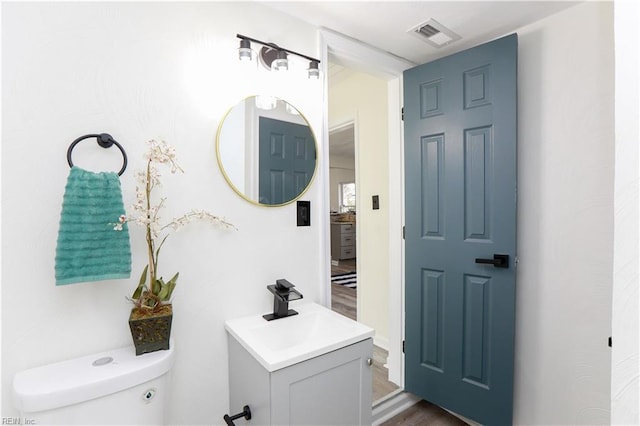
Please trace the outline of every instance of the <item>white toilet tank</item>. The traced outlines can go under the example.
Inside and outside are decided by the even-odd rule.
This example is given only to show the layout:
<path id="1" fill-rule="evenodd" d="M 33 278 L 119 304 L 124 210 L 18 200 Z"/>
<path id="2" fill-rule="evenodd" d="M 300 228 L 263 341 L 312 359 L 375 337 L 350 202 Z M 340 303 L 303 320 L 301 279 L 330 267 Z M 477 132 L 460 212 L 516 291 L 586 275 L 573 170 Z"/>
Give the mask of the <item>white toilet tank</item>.
<path id="1" fill-rule="evenodd" d="M 22 424 L 45 425 L 49 424 L 80 425 L 102 424 L 109 425 L 142 425 L 147 424 L 164 425 L 166 408 L 169 402 L 169 372 L 174 360 L 173 342 L 169 342 L 171 349 L 154 352 L 136 356 L 134 346 L 118 349 L 35 368 L 17 373 L 13 382 L 13 389 L 15 405 L 22 415 Z"/>

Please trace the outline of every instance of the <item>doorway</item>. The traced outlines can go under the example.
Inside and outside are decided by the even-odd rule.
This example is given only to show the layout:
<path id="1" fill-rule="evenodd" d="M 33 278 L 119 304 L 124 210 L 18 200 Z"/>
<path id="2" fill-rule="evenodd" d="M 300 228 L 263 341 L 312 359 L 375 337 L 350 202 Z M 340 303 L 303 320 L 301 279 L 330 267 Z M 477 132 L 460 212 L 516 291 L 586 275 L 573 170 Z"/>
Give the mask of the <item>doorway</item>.
<path id="1" fill-rule="evenodd" d="M 401 96 L 402 72 L 415 64 L 326 29 L 320 30 L 322 58 L 324 64 L 337 63 L 347 69 L 363 72 L 384 81 L 383 87 L 376 94 L 366 93 L 361 97 L 371 99 L 386 98 L 386 110 L 382 115 L 387 127 L 372 134 L 369 127 L 363 124 L 362 115 L 349 107 L 337 117 L 325 115 L 325 134 L 324 159 L 329 157 L 329 130 L 350 121 L 354 121 L 356 166 L 357 176 L 365 173 L 357 168 L 359 164 L 373 165 L 370 172 L 379 178 L 379 184 L 364 189 L 356 177 L 358 208 L 356 223 L 357 228 L 356 233 L 359 237 L 370 235 L 379 237 L 382 233 L 387 239 L 383 242 L 367 243 L 356 237 L 358 279 L 362 292 L 358 294 L 357 305 L 361 307 L 364 297 L 364 289 L 370 282 L 366 275 L 366 268 L 362 269 L 363 249 L 384 245 L 387 249 L 385 256 L 376 262 L 385 267 L 376 278 L 385 282 L 386 288 L 370 294 L 379 298 L 379 306 L 386 310 L 384 323 L 387 328 L 388 361 L 388 380 L 399 388 L 373 404 L 374 425 L 415 404 L 418 399 L 412 395 L 402 391 L 404 384 L 404 368 L 402 348 L 403 331 L 403 246 L 402 233 L 404 200 L 403 195 Z M 358 144 L 368 144 L 377 137 L 384 139 L 384 147 L 378 147 L 378 151 L 384 155 L 384 174 L 380 174 L 375 161 L 363 157 Z M 367 232 L 363 226 L 365 221 L 365 208 L 378 222 L 373 225 L 373 232 Z M 328 86 L 325 95 L 328 111 L 335 112 L 336 99 L 328 94 Z M 336 83 L 348 74 L 328 75 L 326 81 Z M 326 248 L 327 282 L 330 274 L 330 249 Z M 326 188 L 329 188 L 329 161 L 324 165 Z M 331 286 L 327 285 L 324 299 L 331 303 Z M 373 195 L 378 195 L 379 209 L 373 210 Z M 329 247 L 330 233 L 327 229 L 325 244 Z M 327 190 L 326 211 L 329 211 L 329 195 Z M 363 313 L 363 309 L 359 309 L 358 316 Z M 333 72 L 325 67 L 327 73 Z M 339 107 L 346 106 L 337 102 Z"/>
<path id="2" fill-rule="evenodd" d="M 377 401 L 400 388 L 389 380 L 388 367 L 389 337 L 389 309 L 388 302 L 389 282 L 388 255 L 389 247 L 388 214 L 389 210 L 388 199 L 387 110 L 387 81 L 362 71 L 353 69 L 330 57 L 328 74 L 330 191 L 331 289 L 332 309 L 375 329 L 373 368 L 373 400 Z"/>
<path id="3" fill-rule="evenodd" d="M 332 309 L 350 319 L 357 320 L 357 262 L 356 239 L 356 219 L 357 207 L 356 198 L 357 190 L 356 186 L 355 155 L 355 134 L 354 121 L 343 124 L 329 130 L 330 231 L 331 249 L 331 287 Z"/>

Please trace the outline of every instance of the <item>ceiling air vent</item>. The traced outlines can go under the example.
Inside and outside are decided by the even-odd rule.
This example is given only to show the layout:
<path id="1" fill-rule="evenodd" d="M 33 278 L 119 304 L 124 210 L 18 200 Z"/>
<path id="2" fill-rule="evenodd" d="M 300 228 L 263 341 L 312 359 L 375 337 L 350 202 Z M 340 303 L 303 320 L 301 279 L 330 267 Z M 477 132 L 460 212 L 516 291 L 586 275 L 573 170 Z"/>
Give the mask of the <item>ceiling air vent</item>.
<path id="1" fill-rule="evenodd" d="M 457 34 L 445 27 L 434 19 L 431 19 L 407 30 L 407 32 L 417 37 L 435 47 L 439 48 L 447 45 L 462 38 Z"/>

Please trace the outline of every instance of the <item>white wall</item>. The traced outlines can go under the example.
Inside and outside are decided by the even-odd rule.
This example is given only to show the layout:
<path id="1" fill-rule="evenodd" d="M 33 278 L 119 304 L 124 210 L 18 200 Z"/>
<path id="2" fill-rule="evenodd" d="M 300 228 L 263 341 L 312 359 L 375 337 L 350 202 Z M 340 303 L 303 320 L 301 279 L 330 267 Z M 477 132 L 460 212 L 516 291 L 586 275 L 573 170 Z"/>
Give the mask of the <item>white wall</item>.
<path id="1" fill-rule="evenodd" d="M 638 283 L 640 275 L 639 251 L 640 231 L 639 215 L 640 207 L 640 148 L 639 110 L 640 93 L 639 74 L 640 32 L 637 25 L 640 20 L 640 5 L 634 1 L 616 1 L 614 5 L 615 23 L 615 61 L 616 65 L 615 110 L 616 149 L 615 158 L 615 216 L 612 333 L 613 337 L 611 391 L 612 406 L 611 423 L 622 425 L 640 424 L 639 392 L 640 380 L 639 347 L 639 301 Z"/>
<path id="2" fill-rule="evenodd" d="M 142 166 L 145 140 L 160 136 L 175 146 L 185 175 L 166 175 L 163 193 L 168 197 L 165 218 L 192 208 L 203 208 L 225 216 L 238 227 L 238 232 L 226 232 L 195 223 L 170 238 L 164 248 L 160 268 L 166 274 L 181 271 L 175 295 L 173 334 L 177 359 L 173 371 L 173 394 L 169 421 L 178 424 L 220 424 L 228 408 L 227 348 L 223 322 L 229 318 L 270 311 L 273 299 L 264 286 L 283 276 L 296 284 L 307 300 L 323 301 L 327 267 L 323 264 L 325 230 L 321 218 L 327 214 L 320 177 L 303 198 L 311 201 L 312 227 L 296 228 L 295 205 L 279 208 L 257 207 L 240 198 L 226 184 L 216 162 L 214 141 L 219 120 L 226 110 L 248 95 L 260 92 L 287 99 L 303 113 L 318 136 L 322 127 L 322 84 L 293 76 L 277 81 L 271 73 L 238 68 L 236 32 L 275 43 L 313 56 L 318 48 L 315 28 L 256 3 L 180 2 L 105 3 L 83 2 L 57 3 L 2 3 L 2 418 L 18 415 L 11 405 L 11 381 L 15 372 L 32 367 L 130 344 L 127 301 L 145 261 L 142 228 L 132 227 L 133 272 L 131 279 L 78 284 L 59 287 L 54 286 L 54 256 L 62 197 L 68 171 L 65 155 L 68 146 L 76 137 L 93 132 L 110 132 L 126 149 L 131 163 L 122 178 L 126 206 L 134 200 L 134 171 Z M 74 156 L 75 163 L 90 170 L 109 154 L 92 151 L 87 140 Z M 120 163 L 117 157 L 109 167 L 116 169 Z"/>
<path id="3" fill-rule="evenodd" d="M 610 372 L 611 350 L 606 344 L 611 332 L 612 261 L 613 257 L 614 90 L 613 10 L 611 2 L 586 2 L 519 30 L 518 101 L 519 132 L 518 253 L 515 389 L 514 423 L 519 424 L 608 424 L 610 412 Z"/>
<path id="4" fill-rule="evenodd" d="M 376 329 L 375 343 L 385 348 L 388 347 L 389 325 L 389 286 L 388 282 L 389 236 L 388 224 L 389 204 L 388 164 L 387 89 L 387 81 L 365 74 L 355 72 L 330 87 L 329 100 L 329 128 L 351 121 L 355 121 L 357 212 L 358 298 L 357 302 L 358 320 Z M 372 195 L 379 195 L 380 210 L 372 210 Z"/>

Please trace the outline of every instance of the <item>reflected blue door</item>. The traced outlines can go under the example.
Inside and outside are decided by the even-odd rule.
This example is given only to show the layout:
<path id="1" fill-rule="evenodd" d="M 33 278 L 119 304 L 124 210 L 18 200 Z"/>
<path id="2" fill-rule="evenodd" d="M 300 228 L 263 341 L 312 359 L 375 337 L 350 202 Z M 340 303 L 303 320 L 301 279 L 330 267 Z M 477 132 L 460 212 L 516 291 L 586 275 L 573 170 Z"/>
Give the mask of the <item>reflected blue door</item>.
<path id="1" fill-rule="evenodd" d="M 276 205 L 285 203 L 294 199 L 301 194 L 310 182 L 314 172 L 316 155 L 314 140 L 309 126 L 263 117 L 259 117 L 259 202 L 263 204 Z"/>

